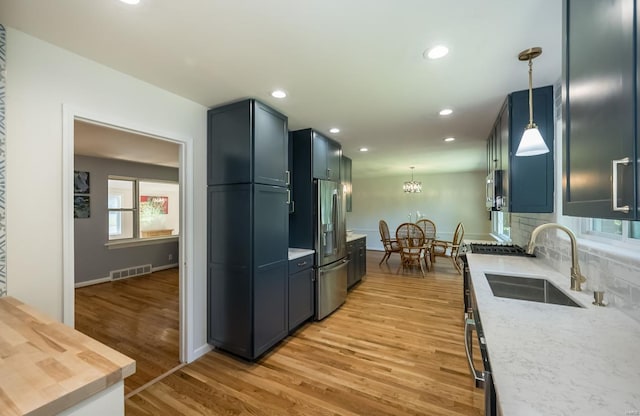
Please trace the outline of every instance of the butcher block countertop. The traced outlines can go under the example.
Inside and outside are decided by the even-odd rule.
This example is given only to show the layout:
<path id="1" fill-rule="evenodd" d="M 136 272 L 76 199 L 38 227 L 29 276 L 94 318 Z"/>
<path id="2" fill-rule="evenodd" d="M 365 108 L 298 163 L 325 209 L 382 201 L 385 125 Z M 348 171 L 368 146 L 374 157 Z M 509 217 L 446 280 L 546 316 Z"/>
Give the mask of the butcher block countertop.
<path id="1" fill-rule="evenodd" d="M 1 297 L 0 302 L 0 416 L 25 415 L 54 415 L 67 408 L 71 407 L 117 383 L 135 372 L 135 361 L 89 337 L 53 319 L 12 297 Z"/>

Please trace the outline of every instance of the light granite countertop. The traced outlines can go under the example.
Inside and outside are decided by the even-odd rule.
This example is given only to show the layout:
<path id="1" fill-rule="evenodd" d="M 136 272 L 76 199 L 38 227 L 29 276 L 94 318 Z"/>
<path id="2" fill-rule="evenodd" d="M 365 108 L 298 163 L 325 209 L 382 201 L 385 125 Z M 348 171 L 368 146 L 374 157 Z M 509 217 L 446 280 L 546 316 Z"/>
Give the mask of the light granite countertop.
<path id="1" fill-rule="evenodd" d="M 351 234 L 348 233 L 346 239 L 347 242 L 350 242 L 359 239 L 364 238 L 367 236 L 364 234 L 357 234 L 353 233 Z"/>
<path id="2" fill-rule="evenodd" d="M 293 260 L 308 255 L 313 254 L 316 252 L 315 251 L 311 249 L 295 248 L 289 248 L 288 251 L 288 260 Z"/>
<path id="3" fill-rule="evenodd" d="M 629 415 L 640 415 L 640 324 L 614 308 L 592 306 L 593 292 L 577 292 L 569 290 L 570 279 L 550 268 L 540 259 L 521 257 L 468 254 L 471 278 L 482 323 L 499 404 L 503 415 L 514 416 L 588 415 L 592 416 Z M 580 308 L 494 297 L 484 272 L 547 278 L 585 308 Z"/>

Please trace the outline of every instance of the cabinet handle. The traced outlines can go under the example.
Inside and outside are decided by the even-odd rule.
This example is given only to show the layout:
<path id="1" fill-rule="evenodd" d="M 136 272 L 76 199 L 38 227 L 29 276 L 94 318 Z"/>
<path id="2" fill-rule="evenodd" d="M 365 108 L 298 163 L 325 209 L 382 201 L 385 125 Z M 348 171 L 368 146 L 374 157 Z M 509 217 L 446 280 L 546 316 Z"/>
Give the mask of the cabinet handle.
<path id="1" fill-rule="evenodd" d="M 612 160 L 612 208 L 614 212 L 618 212 L 629 213 L 630 209 L 629 205 L 619 206 L 617 202 L 618 196 L 618 165 L 628 166 L 630 162 L 630 158 L 626 157 L 625 158 L 616 160 Z"/>
<path id="2" fill-rule="evenodd" d="M 298 265 L 296 266 L 300 267 L 304 266 L 308 263 L 305 261 L 302 262 L 296 264 Z"/>
<path id="3" fill-rule="evenodd" d="M 290 176 L 291 178 L 290 171 L 288 170 L 284 171 L 286 172 L 286 184 L 287 186 L 290 185 Z"/>
<path id="4" fill-rule="evenodd" d="M 289 189 L 287 189 L 287 199 L 286 204 L 289 205 L 291 204 L 291 193 Z"/>
<path id="5" fill-rule="evenodd" d="M 330 178 L 331 178 L 331 169 L 327 169 L 327 177 Z"/>

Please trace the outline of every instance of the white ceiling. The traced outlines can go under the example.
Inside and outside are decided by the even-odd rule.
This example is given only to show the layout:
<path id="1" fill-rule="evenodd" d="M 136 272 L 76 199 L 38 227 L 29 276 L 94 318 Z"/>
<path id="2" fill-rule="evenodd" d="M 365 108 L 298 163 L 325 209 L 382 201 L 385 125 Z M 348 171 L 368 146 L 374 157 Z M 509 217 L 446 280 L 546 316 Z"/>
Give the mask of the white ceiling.
<path id="1" fill-rule="evenodd" d="M 561 26 L 562 0 L 463 0 L 447 1 L 417 0 L 178 0 L 142 0 L 138 6 L 128 6 L 117 0 L 0 0 L 0 22 L 209 107 L 246 97 L 256 97 L 288 115 L 290 130 L 312 127 L 341 141 L 345 154 L 353 158 L 354 177 L 409 173 L 409 166 L 416 165 L 416 173 L 484 170 L 485 139 L 507 93 L 527 88 L 527 64 L 516 59 L 520 51 L 533 46 L 543 47 L 543 54 L 534 61 L 534 86 L 554 84 L 561 77 Z M 449 56 L 437 61 L 424 60 L 422 51 L 440 42 L 450 48 Z M 277 87 L 285 90 L 289 96 L 281 101 L 268 94 Z M 444 106 L 454 108 L 454 114 L 445 118 L 437 114 Z M 342 132 L 332 136 L 327 130 L 336 125 Z M 454 143 L 442 142 L 448 135 L 458 138 Z M 371 149 L 366 154 L 358 151 L 362 145 Z"/>

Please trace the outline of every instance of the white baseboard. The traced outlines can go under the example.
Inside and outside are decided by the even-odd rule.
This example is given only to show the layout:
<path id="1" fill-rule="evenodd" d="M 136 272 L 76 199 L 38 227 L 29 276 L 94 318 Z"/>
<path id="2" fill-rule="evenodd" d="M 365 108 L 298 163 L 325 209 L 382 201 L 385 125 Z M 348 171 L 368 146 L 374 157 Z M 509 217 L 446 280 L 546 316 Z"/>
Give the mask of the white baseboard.
<path id="1" fill-rule="evenodd" d="M 111 277 L 107 276 L 107 277 L 100 278 L 87 281 L 79 282 L 75 283 L 74 287 L 77 288 L 108 282 L 112 281 Z"/>
<path id="2" fill-rule="evenodd" d="M 189 354 L 188 355 L 187 359 L 187 363 L 190 363 L 196 360 L 214 349 L 212 345 L 207 344 L 205 344 L 195 349 Z"/>
<path id="3" fill-rule="evenodd" d="M 87 281 L 79 282 L 75 283 L 73 287 L 78 288 L 99 284 L 112 281 L 111 277 L 107 276 L 107 277 L 100 278 Z M 154 267 L 152 268 L 152 272 L 160 271 L 178 267 L 180 263 L 175 263 L 171 264 Z M 123 280 L 122 278 L 118 280 Z"/>
<path id="4" fill-rule="evenodd" d="M 152 272 L 160 271 L 170 269 L 179 267 L 179 263 L 172 263 L 174 264 L 170 264 L 154 267 L 152 267 Z"/>

